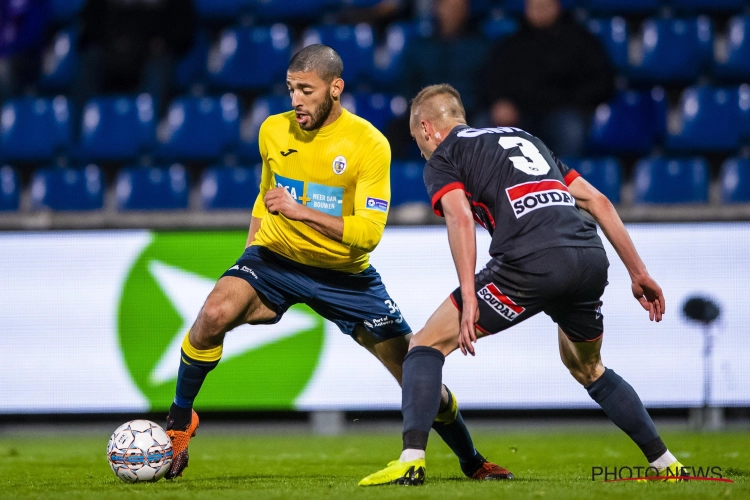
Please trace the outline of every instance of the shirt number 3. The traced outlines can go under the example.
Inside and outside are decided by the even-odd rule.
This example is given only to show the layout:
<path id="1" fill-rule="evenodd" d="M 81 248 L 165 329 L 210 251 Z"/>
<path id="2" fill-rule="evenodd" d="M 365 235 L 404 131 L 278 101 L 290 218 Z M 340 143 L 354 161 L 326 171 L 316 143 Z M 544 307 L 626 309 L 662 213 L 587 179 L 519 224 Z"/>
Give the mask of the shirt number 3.
<path id="1" fill-rule="evenodd" d="M 529 175 L 535 176 L 544 175 L 548 173 L 550 169 L 550 165 L 542 155 L 534 144 L 524 138 L 508 136 L 500 137 L 498 142 L 500 146 L 507 150 L 518 147 L 522 156 L 509 156 L 509 159 L 515 168 Z"/>

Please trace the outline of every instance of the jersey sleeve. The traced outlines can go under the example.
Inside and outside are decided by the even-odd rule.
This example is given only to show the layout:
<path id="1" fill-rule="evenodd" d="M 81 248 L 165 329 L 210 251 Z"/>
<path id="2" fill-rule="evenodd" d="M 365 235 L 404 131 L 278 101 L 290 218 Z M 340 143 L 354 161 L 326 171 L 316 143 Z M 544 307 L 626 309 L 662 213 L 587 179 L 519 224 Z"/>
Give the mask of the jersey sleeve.
<path id="1" fill-rule="evenodd" d="M 373 148 L 363 148 L 367 153 L 360 169 L 355 188 L 354 201 L 354 215 L 344 216 L 344 227 L 342 241 L 345 245 L 367 252 L 373 251 L 381 239 L 386 223 L 390 200 L 390 168 L 391 154 L 390 147 L 385 137 L 380 136 Z"/>
<path id="2" fill-rule="evenodd" d="M 434 211 L 438 216 L 443 216 L 443 212 L 440 203 L 441 198 L 448 192 L 457 189 L 465 190 L 464 184 L 460 177 L 458 172 L 454 165 L 448 159 L 441 155 L 433 155 L 427 163 L 424 170 L 424 182 L 431 200 L 431 204 Z"/>
<path id="3" fill-rule="evenodd" d="M 255 201 L 252 212 L 253 217 L 261 219 L 267 214 L 267 209 L 264 201 L 265 195 L 269 189 L 273 189 L 273 173 L 270 168 L 268 162 L 267 145 L 264 139 L 265 137 L 266 121 L 261 126 L 259 132 L 259 149 L 262 161 L 262 168 L 260 188 L 258 196 Z"/>
<path id="4" fill-rule="evenodd" d="M 557 167 L 560 171 L 563 177 L 564 181 L 566 185 L 571 185 L 572 181 L 581 176 L 577 171 L 571 168 L 555 156 L 554 154 L 550 153 Z"/>

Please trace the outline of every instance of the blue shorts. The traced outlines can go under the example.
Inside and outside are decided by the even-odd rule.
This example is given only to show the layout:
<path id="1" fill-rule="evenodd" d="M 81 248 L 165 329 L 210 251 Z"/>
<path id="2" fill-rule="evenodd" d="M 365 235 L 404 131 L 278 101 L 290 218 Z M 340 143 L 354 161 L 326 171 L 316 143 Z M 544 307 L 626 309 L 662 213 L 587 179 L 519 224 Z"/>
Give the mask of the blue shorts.
<path id="1" fill-rule="evenodd" d="M 269 324 L 277 323 L 290 306 L 303 302 L 324 318 L 336 324 L 343 333 L 351 335 L 356 325 L 362 325 L 377 338 L 385 340 L 409 334 L 411 330 L 395 302 L 389 295 L 377 271 L 371 266 L 359 273 L 353 274 L 305 265 L 286 258 L 264 247 L 254 245 L 247 248 L 243 254 L 224 275 L 243 279 L 270 302 L 277 315 Z"/>

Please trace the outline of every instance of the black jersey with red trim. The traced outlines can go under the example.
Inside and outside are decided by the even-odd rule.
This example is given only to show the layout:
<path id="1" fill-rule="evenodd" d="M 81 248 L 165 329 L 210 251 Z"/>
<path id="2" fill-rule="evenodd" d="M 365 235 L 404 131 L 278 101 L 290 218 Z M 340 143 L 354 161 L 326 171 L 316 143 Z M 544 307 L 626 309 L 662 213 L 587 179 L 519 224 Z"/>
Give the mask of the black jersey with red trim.
<path id="1" fill-rule="evenodd" d="M 443 216 L 440 201 L 445 193 L 455 189 L 462 189 L 469 200 L 475 220 L 492 234 L 490 253 L 497 260 L 509 262 L 545 248 L 556 247 L 603 247 L 594 222 L 580 213 L 567 187 L 579 174 L 559 160 L 551 153 L 541 140 L 522 130 L 510 127 L 478 129 L 457 125 L 436 149 L 424 168 L 424 180 L 436 214 Z"/>

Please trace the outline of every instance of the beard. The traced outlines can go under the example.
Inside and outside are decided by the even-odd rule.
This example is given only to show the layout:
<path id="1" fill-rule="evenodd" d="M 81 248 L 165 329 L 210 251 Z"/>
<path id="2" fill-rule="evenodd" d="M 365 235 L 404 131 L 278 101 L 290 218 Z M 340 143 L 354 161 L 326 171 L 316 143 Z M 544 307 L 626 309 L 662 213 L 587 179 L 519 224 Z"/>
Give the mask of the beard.
<path id="1" fill-rule="evenodd" d="M 326 92 L 325 99 L 310 115 L 310 122 L 308 126 L 299 125 L 302 129 L 307 131 L 319 129 L 328 118 L 332 110 L 334 103 L 334 101 L 329 92 Z"/>

